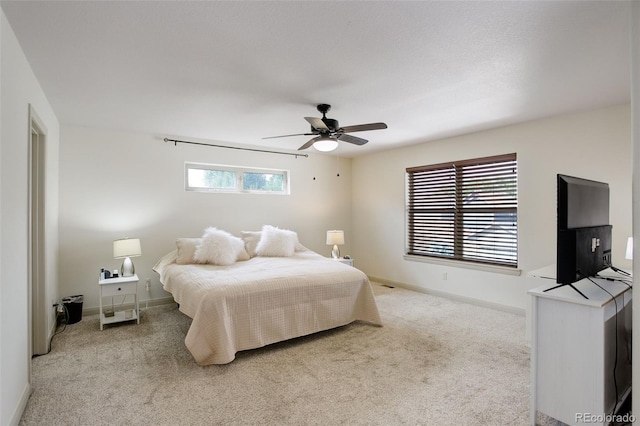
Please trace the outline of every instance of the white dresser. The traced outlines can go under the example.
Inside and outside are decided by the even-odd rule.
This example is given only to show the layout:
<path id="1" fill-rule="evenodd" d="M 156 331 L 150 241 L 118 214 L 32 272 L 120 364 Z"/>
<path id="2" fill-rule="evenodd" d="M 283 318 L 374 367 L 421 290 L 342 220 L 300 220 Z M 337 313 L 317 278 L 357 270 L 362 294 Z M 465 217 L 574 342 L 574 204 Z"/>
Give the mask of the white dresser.
<path id="1" fill-rule="evenodd" d="M 606 416 L 611 414 L 617 398 L 618 406 L 631 393 L 631 307 L 632 291 L 629 285 L 621 282 L 602 279 L 592 279 L 604 289 L 587 279 L 572 284 L 589 299 L 586 299 L 568 285 L 545 292 L 545 290 L 555 286 L 555 266 L 528 273 L 529 286 L 536 286 L 527 292 L 532 298 L 531 375 L 531 424 L 535 424 L 538 414 L 546 415 L 570 425 L 586 424 L 608 424 Z M 621 278 L 625 277 L 610 270 L 605 270 L 600 275 Z M 614 364 L 618 395 L 614 381 Z"/>

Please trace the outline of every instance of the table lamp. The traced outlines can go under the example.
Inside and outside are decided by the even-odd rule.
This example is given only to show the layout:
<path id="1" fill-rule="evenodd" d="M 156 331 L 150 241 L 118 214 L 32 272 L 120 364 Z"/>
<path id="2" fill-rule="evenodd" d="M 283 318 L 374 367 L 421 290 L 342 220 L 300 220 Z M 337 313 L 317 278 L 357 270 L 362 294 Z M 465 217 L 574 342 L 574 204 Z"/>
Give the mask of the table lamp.
<path id="1" fill-rule="evenodd" d="M 331 251 L 332 258 L 336 259 L 340 257 L 340 253 L 338 245 L 344 245 L 344 231 L 340 230 L 331 230 L 327 231 L 327 235 L 326 242 L 327 245 L 333 245 L 332 252 Z"/>
<path id="2" fill-rule="evenodd" d="M 113 245 L 113 255 L 115 259 L 124 258 L 121 268 L 121 276 L 125 277 L 128 276 L 133 276 L 135 273 L 135 268 L 130 258 L 140 256 L 141 254 L 141 247 L 139 239 L 135 239 L 123 238 L 125 239 L 114 240 Z"/>

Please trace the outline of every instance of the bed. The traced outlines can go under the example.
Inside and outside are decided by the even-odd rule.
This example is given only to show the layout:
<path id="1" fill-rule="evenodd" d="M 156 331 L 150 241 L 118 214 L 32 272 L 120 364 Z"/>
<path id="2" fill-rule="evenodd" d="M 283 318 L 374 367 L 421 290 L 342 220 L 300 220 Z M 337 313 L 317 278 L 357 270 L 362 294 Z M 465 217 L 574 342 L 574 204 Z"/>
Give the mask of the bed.
<path id="1" fill-rule="evenodd" d="M 237 351 L 247 350 L 345 325 L 355 321 L 362 321 L 378 326 L 382 325 L 370 282 L 362 271 L 332 259 L 326 258 L 302 247 L 289 256 L 278 257 L 256 256 L 227 265 L 180 263 L 178 250 L 163 257 L 153 268 L 159 275 L 164 289 L 172 294 L 181 312 L 193 319 L 185 339 L 186 346 L 199 365 L 224 364 L 234 361 Z"/>

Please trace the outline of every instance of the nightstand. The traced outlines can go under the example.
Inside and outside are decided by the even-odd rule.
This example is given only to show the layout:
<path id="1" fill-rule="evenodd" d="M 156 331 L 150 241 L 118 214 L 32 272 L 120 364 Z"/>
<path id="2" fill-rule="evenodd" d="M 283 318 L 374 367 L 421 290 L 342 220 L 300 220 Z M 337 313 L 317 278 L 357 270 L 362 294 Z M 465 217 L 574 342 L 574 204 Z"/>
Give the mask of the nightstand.
<path id="1" fill-rule="evenodd" d="M 353 267 L 354 265 L 354 260 L 351 258 L 347 259 L 343 258 L 337 258 L 339 259 L 334 259 L 340 262 L 348 265 Z"/>
<path id="2" fill-rule="evenodd" d="M 100 290 L 100 330 L 103 330 L 103 325 L 127 321 L 136 320 L 138 325 L 140 323 L 138 298 L 137 291 L 137 283 L 139 279 L 137 275 L 122 277 L 99 280 L 98 282 Z M 124 304 L 128 295 L 133 295 L 135 308 L 131 311 L 131 317 L 127 317 L 125 310 L 116 311 L 113 316 L 105 317 L 103 305 L 104 298 L 111 297 L 113 303 L 113 297 L 119 296 L 123 297 L 121 304 Z"/>

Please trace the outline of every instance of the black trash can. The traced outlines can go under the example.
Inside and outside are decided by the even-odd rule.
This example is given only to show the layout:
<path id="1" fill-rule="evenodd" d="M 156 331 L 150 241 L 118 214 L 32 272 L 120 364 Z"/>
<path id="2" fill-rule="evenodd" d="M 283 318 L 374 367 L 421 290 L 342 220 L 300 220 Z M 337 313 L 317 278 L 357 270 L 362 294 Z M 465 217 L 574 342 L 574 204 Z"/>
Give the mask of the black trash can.
<path id="1" fill-rule="evenodd" d="M 62 302 L 67 310 L 68 316 L 67 324 L 73 324 L 79 322 L 82 318 L 83 295 L 76 295 L 62 298 Z"/>

